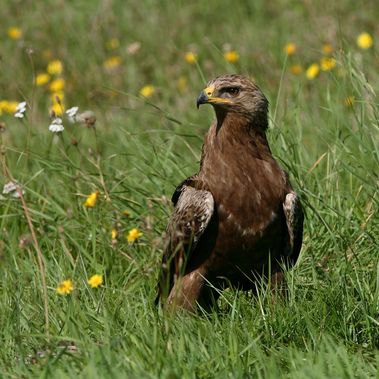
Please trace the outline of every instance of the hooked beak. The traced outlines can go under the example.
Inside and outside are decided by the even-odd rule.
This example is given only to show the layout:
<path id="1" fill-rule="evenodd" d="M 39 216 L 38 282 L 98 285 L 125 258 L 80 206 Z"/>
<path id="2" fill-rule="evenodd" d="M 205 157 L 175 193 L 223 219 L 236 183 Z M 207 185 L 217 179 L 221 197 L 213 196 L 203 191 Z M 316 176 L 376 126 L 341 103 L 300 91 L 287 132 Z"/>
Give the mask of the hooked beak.
<path id="1" fill-rule="evenodd" d="M 205 92 L 206 91 L 202 91 L 198 97 L 197 99 L 196 106 L 197 104 L 197 108 L 198 110 L 201 104 L 206 104 L 208 102 L 209 98 Z"/>
<path id="2" fill-rule="evenodd" d="M 228 99 L 215 96 L 214 95 L 215 88 L 212 86 L 206 88 L 202 91 L 197 99 L 197 100 L 196 104 L 198 109 L 201 104 L 211 103 L 209 104 L 223 104 L 230 103 L 232 102 Z"/>
<path id="3" fill-rule="evenodd" d="M 214 92 L 215 88 L 212 86 L 206 88 L 202 91 L 197 99 L 197 107 L 198 109 L 201 104 L 205 104 L 210 102 Z"/>

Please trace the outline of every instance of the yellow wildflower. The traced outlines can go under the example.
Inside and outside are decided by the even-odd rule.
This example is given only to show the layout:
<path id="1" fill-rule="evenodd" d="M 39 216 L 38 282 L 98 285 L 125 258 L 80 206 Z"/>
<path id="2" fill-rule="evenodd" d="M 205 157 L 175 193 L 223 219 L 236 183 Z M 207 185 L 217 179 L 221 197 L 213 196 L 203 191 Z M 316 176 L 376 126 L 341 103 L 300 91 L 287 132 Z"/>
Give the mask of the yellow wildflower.
<path id="1" fill-rule="evenodd" d="M 112 240 L 116 239 L 118 235 L 118 232 L 116 228 L 113 228 L 111 232 L 111 236 Z"/>
<path id="2" fill-rule="evenodd" d="M 122 61 L 120 56 L 113 56 L 104 61 L 103 66 L 107 71 L 111 71 L 117 68 L 121 65 Z"/>
<path id="3" fill-rule="evenodd" d="M 130 210 L 129 212 L 126 208 L 122 213 L 124 216 L 129 217 L 130 215 Z"/>
<path id="4" fill-rule="evenodd" d="M 57 91 L 59 92 L 55 92 L 51 94 L 51 99 L 53 102 L 54 103 L 58 103 L 63 101 L 65 96 L 64 92 L 62 91 Z"/>
<path id="5" fill-rule="evenodd" d="M 373 43 L 373 39 L 371 35 L 369 33 L 365 32 L 360 34 L 359 35 L 357 38 L 357 45 L 362 49 L 368 49 L 372 47 Z"/>
<path id="6" fill-rule="evenodd" d="M 352 96 L 348 96 L 348 97 L 344 99 L 344 105 L 348 107 L 352 107 L 354 104 L 354 97 Z"/>
<path id="7" fill-rule="evenodd" d="M 54 102 L 51 107 L 50 110 L 50 112 L 54 112 L 55 116 L 61 116 L 63 113 L 65 109 L 65 107 L 63 103 L 61 102 Z"/>
<path id="8" fill-rule="evenodd" d="M 301 73 L 303 70 L 302 66 L 299 64 L 295 64 L 291 66 L 290 65 L 290 70 L 293 75 L 297 75 L 301 74 Z"/>
<path id="9" fill-rule="evenodd" d="M 117 38 L 113 38 L 109 40 L 106 44 L 107 49 L 109 50 L 113 50 L 117 49 L 120 45 L 120 43 L 118 39 Z"/>
<path id="10" fill-rule="evenodd" d="M 35 84 L 38 86 L 42 86 L 49 82 L 50 78 L 49 74 L 45 73 L 38 73 L 35 79 Z"/>
<path id="11" fill-rule="evenodd" d="M 7 113 L 10 113 L 14 114 L 16 112 L 17 108 L 18 102 L 12 101 L 11 101 L 4 100 L 0 101 L 0 111 Z"/>
<path id="12" fill-rule="evenodd" d="M 102 275 L 96 274 L 92 276 L 88 279 L 88 283 L 92 288 L 96 288 L 103 284 L 103 279 Z"/>
<path id="13" fill-rule="evenodd" d="M 336 61 L 334 58 L 328 57 L 322 57 L 320 61 L 321 70 L 324 71 L 329 71 L 333 69 L 336 65 Z"/>
<path id="14" fill-rule="evenodd" d="M 57 293 L 61 295 L 65 295 L 70 294 L 73 290 L 74 288 L 72 280 L 68 279 L 61 282 L 56 289 Z"/>
<path id="15" fill-rule="evenodd" d="M 22 36 L 22 30 L 20 28 L 16 27 L 10 27 L 7 32 L 10 39 L 17 40 L 21 38 Z"/>
<path id="16" fill-rule="evenodd" d="M 60 75 L 63 71 L 63 65 L 61 61 L 59 60 L 54 60 L 49 62 L 47 68 L 47 72 L 51 75 Z"/>
<path id="17" fill-rule="evenodd" d="M 330 55 L 333 51 L 333 47 L 330 43 L 326 43 L 322 45 L 322 53 L 326 55 Z"/>
<path id="18" fill-rule="evenodd" d="M 189 64 L 193 64 L 196 63 L 197 59 L 197 54 L 193 52 L 190 51 L 185 54 L 185 58 L 186 62 L 191 63 Z"/>
<path id="19" fill-rule="evenodd" d="M 295 54 L 295 53 L 297 49 L 297 47 L 295 43 L 287 43 L 284 47 L 284 52 L 289 56 Z"/>
<path id="20" fill-rule="evenodd" d="M 140 89 L 139 94 L 144 97 L 147 98 L 151 97 L 154 93 L 155 91 L 155 87 L 151 85 L 146 85 Z"/>
<path id="21" fill-rule="evenodd" d="M 320 69 L 318 64 L 317 63 L 313 63 L 307 68 L 306 73 L 306 77 L 310 80 L 314 79 L 319 73 L 319 71 Z"/>
<path id="22" fill-rule="evenodd" d="M 138 228 L 133 228 L 128 232 L 127 237 L 126 236 L 128 242 L 132 243 L 136 241 L 137 239 L 143 235 L 144 234 L 137 229 Z"/>
<path id="23" fill-rule="evenodd" d="M 96 191 L 94 192 L 93 192 L 89 195 L 84 203 L 84 206 L 88 208 L 91 208 L 95 206 L 98 198 L 99 193 L 100 192 Z"/>
<path id="24" fill-rule="evenodd" d="M 239 55 L 236 51 L 232 50 L 225 52 L 224 55 L 225 60 L 230 63 L 236 63 L 239 59 Z"/>
<path id="25" fill-rule="evenodd" d="M 63 90 L 65 86 L 65 80 L 62 78 L 57 78 L 51 82 L 49 86 L 49 90 L 52 92 L 58 92 Z"/>

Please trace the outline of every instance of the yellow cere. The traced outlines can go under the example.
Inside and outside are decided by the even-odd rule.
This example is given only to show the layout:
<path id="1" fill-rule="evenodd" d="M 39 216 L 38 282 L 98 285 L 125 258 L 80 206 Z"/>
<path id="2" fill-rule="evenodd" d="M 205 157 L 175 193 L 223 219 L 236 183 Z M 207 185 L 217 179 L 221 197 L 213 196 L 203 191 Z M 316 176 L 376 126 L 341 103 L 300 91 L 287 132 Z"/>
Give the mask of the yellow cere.
<path id="1" fill-rule="evenodd" d="M 99 193 L 96 191 L 97 192 L 93 192 L 89 195 L 84 203 L 84 206 L 88 208 L 91 208 L 95 206 L 98 199 L 98 197 Z"/>
<path id="2" fill-rule="evenodd" d="M 137 229 L 138 228 L 132 228 L 128 233 L 126 237 L 128 242 L 132 243 L 134 242 L 144 234 Z"/>
<path id="3" fill-rule="evenodd" d="M 17 40 L 21 38 L 22 36 L 22 30 L 20 28 L 16 27 L 11 27 L 7 29 L 8 37 L 14 40 Z"/>
<path id="4" fill-rule="evenodd" d="M 74 288 L 72 280 L 68 279 L 61 282 L 56 289 L 57 293 L 61 295 L 66 295 L 70 294 L 73 290 Z"/>
<path id="5" fill-rule="evenodd" d="M 309 80 L 313 80 L 319 74 L 320 68 L 318 64 L 317 63 L 313 63 L 307 68 L 306 72 L 306 76 Z"/>
<path id="6" fill-rule="evenodd" d="M 16 107 L 17 109 L 18 102 L 14 101 L 1 100 L 0 103 L 0 112 L 8 113 L 12 113 L 12 114 L 16 112 Z"/>
<path id="7" fill-rule="evenodd" d="M 214 87 L 212 86 L 208 87 L 206 87 L 203 91 L 208 97 L 208 102 L 211 103 L 229 103 L 232 101 L 230 100 L 225 98 L 213 96 L 214 91 Z"/>
<path id="8" fill-rule="evenodd" d="M 140 89 L 139 94 L 144 97 L 147 98 L 151 97 L 155 92 L 155 87 L 151 85 L 146 85 Z"/>
<path id="9" fill-rule="evenodd" d="M 38 73 L 35 79 L 35 84 L 38 86 L 42 86 L 46 84 L 50 81 L 50 75 L 46 73 Z"/>
<path id="10" fill-rule="evenodd" d="M 53 60 L 49 62 L 47 68 L 47 72 L 51 75 L 58 75 L 62 74 L 63 70 L 63 65 L 61 61 L 59 60 Z"/>
<path id="11" fill-rule="evenodd" d="M 212 96 L 214 91 L 214 87 L 212 86 L 208 87 L 206 87 L 203 92 L 208 96 Z"/>
<path id="12" fill-rule="evenodd" d="M 97 288 L 103 284 L 103 279 L 102 275 L 96 274 L 92 276 L 88 279 L 88 283 L 91 287 L 92 288 Z"/>
<path id="13" fill-rule="evenodd" d="M 287 43 L 284 47 L 284 52 L 289 56 L 295 54 L 295 53 L 297 49 L 297 47 L 295 43 Z"/>
<path id="14" fill-rule="evenodd" d="M 230 63 L 236 63 L 239 59 L 239 55 L 236 51 L 232 50 L 225 52 L 224 55 L 225 60 Z"/>
<path id="15" fill-rule="evenodd" d="M 57 78 L 52 81 L 49 86 L 49 90 L 52 92 L 56 92 L 61 91 L 64 89 L 65 85 L 65 80 L 62 78 Z"/>
<path id="16" fill-rule="evenodd" d="M 190 63 L 191 64 L 192 64 L 196 63 L 197 59 L 197 54 L 196 54 L 193 52 L 190 51 L 185 54 L 185 58 L 186 62 Z"/>
<path id="17" fill-rule="evenodd" d="M 320 61 L 320 66 L 322 71 L 329 71 L 333 69 L 336 65 L 336 61 L 334 58 L 328 57 L 322 57 Z"/>
<path id="18" fill-rule="evenodd" d="M 371 35 L 369 33 L 365 32 L 360 34 L 359 35 L 357 38 L 357 45 L 362 49 L 368 49 L 372 47 L 373 43 L 373 39 Z"/>

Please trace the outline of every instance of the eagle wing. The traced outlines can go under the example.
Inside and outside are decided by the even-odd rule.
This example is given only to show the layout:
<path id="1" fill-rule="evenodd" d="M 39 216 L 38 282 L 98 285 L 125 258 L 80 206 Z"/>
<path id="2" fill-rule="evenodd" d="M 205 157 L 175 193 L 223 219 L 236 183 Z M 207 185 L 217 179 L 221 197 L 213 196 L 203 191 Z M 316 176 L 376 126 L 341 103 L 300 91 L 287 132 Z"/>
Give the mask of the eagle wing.
<path id="1" fill-rule="evenodd" d="M 299 196 L 295 192 L 291 191 L 286 196 L 283 205 L 283 210 L 285 215 L 288 232 L 289 237 L 286 246 L 286 256 L 289 257 L 291 263 L 295 264 L 300 252 L 302 243 L 303 227 L 304 216 Z"/>
<path id="2" fill-rule="evenodd" d="M 166 231 L 166 240 L 159 283 L 157 302 L 162 294 L 167 295 L 178 277 L 184 274 L 185 269 L 201 237 L 205 233 L 214 212 L 214 200 L 212 195 L 209 191 L 197 189 L 191 186 L 193 183 L 193 176 L 178 186 L 175 191 L 172 200 L 175 206 L 173 213 L 169 221 Z"/>

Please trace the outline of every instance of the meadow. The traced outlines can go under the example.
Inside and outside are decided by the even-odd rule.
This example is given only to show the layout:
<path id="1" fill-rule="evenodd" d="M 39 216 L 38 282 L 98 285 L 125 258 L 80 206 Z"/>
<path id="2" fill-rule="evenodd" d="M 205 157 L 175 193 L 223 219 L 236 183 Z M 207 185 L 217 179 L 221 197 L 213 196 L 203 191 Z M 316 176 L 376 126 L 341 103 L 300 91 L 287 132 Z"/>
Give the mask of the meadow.
<path id="1" fill-rule="evenodd" d="M 0 9 L 0 163 L 0 339 L 0 378 L 368 378 L 379 378 L 379 222 L 378 211 L 379 157 L 379 25 L 379 7 L 376 1 L 242 1 L 233 3 L 227 0 L 193 1 L 76 1 L 50 0 L 42 2 L 6 0 Z M 288 171 L 295 189 L 300 193 L 306 213 L 303 248 L 297 265 L 286 273 L 289 298 L 273 300 L 263 282 L 257 296 L 231 289 L 222 292 L 218 310 L 207 314 L 166 314 L 154 305 L 155 289 L 163 245 L 162 235 L 172 208 L 169 200 L 178 182 L 197 171 L 203 137 L 214 116 L 211 106 L 196 110 L 196 98 L 208 80 L 224 73 L 240 73 L 254 78 L 270 101 L 270 125 L 268 136 L 273 154 Z"/>

